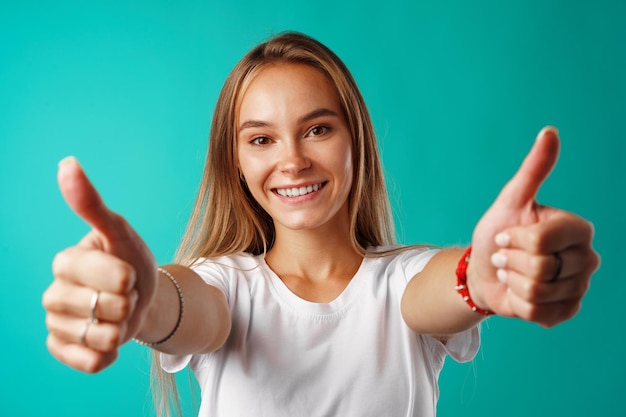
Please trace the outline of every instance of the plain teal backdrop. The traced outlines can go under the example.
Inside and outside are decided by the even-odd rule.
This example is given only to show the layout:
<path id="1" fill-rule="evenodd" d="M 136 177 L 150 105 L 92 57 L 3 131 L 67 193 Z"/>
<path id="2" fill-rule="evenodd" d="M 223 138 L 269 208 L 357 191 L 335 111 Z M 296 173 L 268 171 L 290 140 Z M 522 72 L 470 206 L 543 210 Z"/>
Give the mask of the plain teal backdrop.
<path id="1" fill-rule="evenodd" d="M 64 155 L 77 155 L 110 206 L 127 217 L 152 248 L 160 263 L 170 262 L 189 212 L 201 174 L 212 108 L 223 81 L 235 62 L 249 49 L 272 34 L 288 29 L 303 31 L 323 41 L 345 60 L 361 87 L 375 121 L 401 239 L 404 243 L 467 244 L 476 221 L 517 167 L 542 125 L 555 124 L 562 132 L 561 161 L 540 192 L 540 202 L 572 210 L 595 222 L 595 245 L 603 259 L 579 316 L 551 330 L 527 323 L 494 317 L 483 326 L 483 346 L 475 361 L 461 366 L 449 360 L 441 376 L 439 416 L 626 416 L 623 389 L 626 374 L 624 308 L 626 297 L 624 258 L 626 165 L 626 2 L 620 1 L 318 1 L 314 2 L 233 0 L 223 1 L 1 1 L 0 6 L 0 324 L 0 416 L 151 416 L 147 350 L 132 344 L 123 347 L 117 364 L 98 375 L 83 375 L 56 362 L 47 352 L 42 293 L 51 281 L 50 263 L 56 252 L 78 241 L 88 228 L 68 210 L 56 187 L 56 164 Z M 188 401 L 185 415 L 194 415 Z"/>

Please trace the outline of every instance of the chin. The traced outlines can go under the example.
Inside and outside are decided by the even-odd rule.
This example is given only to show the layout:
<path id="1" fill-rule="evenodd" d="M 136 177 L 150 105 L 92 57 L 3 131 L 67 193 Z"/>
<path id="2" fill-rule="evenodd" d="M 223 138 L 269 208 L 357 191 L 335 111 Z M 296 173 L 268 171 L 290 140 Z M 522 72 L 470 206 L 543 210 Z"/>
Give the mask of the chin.
<path id="1" fill-rule="evenodd" d="M 330 232 L 331 233 L 335 232 L 341 229 L 341 227 L 337 225 L 335 221 L 326 219 L 314 219 L 309 217 L 305 219 L 295 219 L 279 221 L 274 221 L 275 225 L 279 223 L 281 228 L 292 231 L 309 231 L 322 230 L 326 233 Z"/>
<path id="2" fill-rule="evenodd" d="M 283 228 L 289 230 L 297 231 L 312 230 L 316 229 L 322 226 L 325 223 L 309 217 L 305 217 L 306 218 L 284 219 L 274 220 L 275 225 L 279 225 Z"/>

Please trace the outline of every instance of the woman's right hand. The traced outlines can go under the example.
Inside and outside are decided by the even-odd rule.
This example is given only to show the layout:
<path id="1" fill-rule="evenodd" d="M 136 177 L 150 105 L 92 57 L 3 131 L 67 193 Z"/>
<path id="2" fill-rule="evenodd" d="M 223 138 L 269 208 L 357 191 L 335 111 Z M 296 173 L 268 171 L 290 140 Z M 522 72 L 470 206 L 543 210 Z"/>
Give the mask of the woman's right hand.
<path id="1" fill-rule="evenodd" d="M 58 253 L 53 262 L 54 280 L 43 296 L 43 304 L 47 314 L 46 321 L 49 332 L 47 343 L 48 349 L 55 358 L 73 368 L 86 372 L 98 372 L 113 363 L 117 356 L 119 346 L 126 342 L 139 332 L 154 297 L 157 277 L 157 266 L 151 251 L 140 237 L 122 217 L 107 208 L 75 158 L 69 157 L 59 163 L 58 181 L 63 197 L 74 212 L 93 228 L 79 243 Z M 92 321 L 92 307 L 95 301 L 95 319 Z"/>

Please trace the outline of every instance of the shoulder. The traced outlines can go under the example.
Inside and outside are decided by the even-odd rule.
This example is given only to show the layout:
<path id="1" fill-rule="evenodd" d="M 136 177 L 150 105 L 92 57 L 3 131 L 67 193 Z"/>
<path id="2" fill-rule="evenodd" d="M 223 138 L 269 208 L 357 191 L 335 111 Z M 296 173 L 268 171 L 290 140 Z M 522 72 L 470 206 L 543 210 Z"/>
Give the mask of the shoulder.
<path id="1" fill-rule="evenodd" d="M 196 272 L 207 284 L 215 286 L 228 296 L 232 289 L 232 286 L 237 284 L 242 278 L 245 280 L 258 275 L 260 270 L 260 257 L 244 252 L 239 253 L 209 258 L 199 258 L 191 264 L 190 268 Z"/>
<path id="2" fill-rule="evenodd" d="M 425 245 L 414 245 L 410 246 L 402 245 L 390 245 L 388 246 L 381 246 L 368 248 L 366 257 L 371 259 L 372 263 L 377 265 L 388 272 L 397 273 L 401 273 L 409 278 L 419 273 L 439 250 Z"/>
<path id="3" fill-rule="evenodd" d="M 199 258 L 192 263 L 191 269 L 198 271 L 231 271 L 229 270 L 242 271 L 249 270 L 259 266 L 259 257 L 245 252 L 239 252 L 237 253 L 216 257 L 204 258 Z"/>
<path id="4" fill-rule="evenodd" d="M 388 262 L 400 261 L 404 261 L 415 258 L 429 258 L 438 252 L 438 250 L 426 245 L 399 245 L 376 246 L 367 248 L 365 257 L 381 259 Z"/>

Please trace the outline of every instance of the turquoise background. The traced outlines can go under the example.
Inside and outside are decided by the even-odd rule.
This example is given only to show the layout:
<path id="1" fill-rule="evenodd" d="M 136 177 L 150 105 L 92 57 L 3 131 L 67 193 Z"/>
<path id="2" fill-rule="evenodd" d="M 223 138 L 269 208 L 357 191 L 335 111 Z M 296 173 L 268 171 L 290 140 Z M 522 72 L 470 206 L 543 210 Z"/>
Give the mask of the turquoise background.
<path id="1" fill-rule="evenodd" d="M 69 154 L 78 156 L 110 207 L 125 215 L 150 245 L 161 264 L 171 260 L 199 184 L 212 109 L 225 77 L 242 54 L 271 34 L 288 29 L 303 31 L 325 42 L 344 59 L 362 88 L 376 125 L 402 241 L 407 243 L 466 244 L 475 223 L 516 169 L 542 125 L 554 124 L 560 129 L 563 147 L 559 164 L 540 192 L 540 202 L 577 212 L 596 224 L 595 245 L 603 260 L 578 317 L 551 330 L 519 321 L 493 317 L 484 325 L 482 350 L 471 364 L 458 365 L 449 360 L 441 376 L 440 416 L 626 416 L 623 391 L 626 368 L 625 350 L 623 238 L 625 234 L 626 44 L 626 2 L 620 1 L 322 1 L 299 3 L 292 1 L 137 1 L 2 1 L 0 8 L 0 257 L 2 289 L 0 293 L 0 416 L 151 416 L 147 351 L 131 343 L 123 347 L 117 364 L 97 375 L 84 375 L 56 362 L 47 352 L 41 295 L 51 280 L 50 263 L 56 252 L 77 242 L 88 229 L 65 205 L 56 187 L 56 161 Z M 180 385 L 189 386 L 183 372 Z M 188 401 L 186 415 L 194 415 Z"/>

